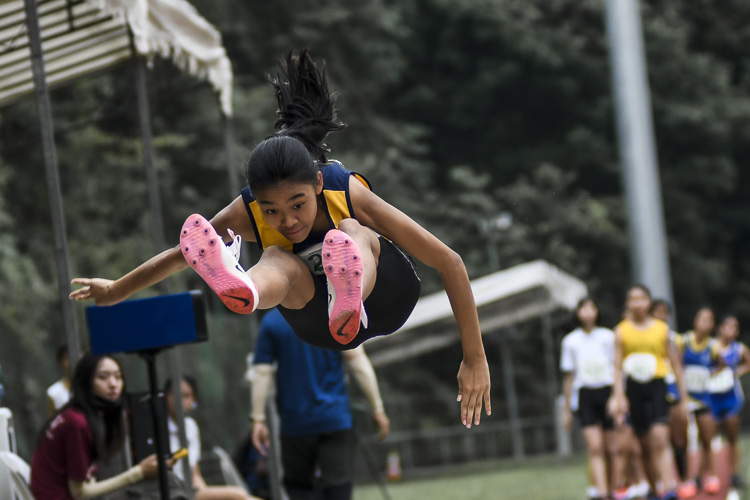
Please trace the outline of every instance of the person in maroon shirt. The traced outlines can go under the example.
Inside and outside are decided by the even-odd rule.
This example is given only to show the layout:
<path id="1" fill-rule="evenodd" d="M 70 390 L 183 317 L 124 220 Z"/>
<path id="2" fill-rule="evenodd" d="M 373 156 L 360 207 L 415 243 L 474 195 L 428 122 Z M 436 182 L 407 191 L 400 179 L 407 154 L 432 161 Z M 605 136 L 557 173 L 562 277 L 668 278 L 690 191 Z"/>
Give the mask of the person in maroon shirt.
<path id="1" fill-rule="evenodd" d="M 120 450 L 124 442 L 125 432 L 122 404 L 124 385 L 121 368 L 113 357 L 85 354 L 77 364 L 72 381 L 73 395 L 70 402 L 64 406 L 44 425 L 32 457 L 30 487 L 35 497 L 40 500 L 73 500 L 101 495 L 137 482 L 146 477 L 155 477 L 158 470 L 156 455 L 152 455 L 127 471 L 101 482 L 95 482 L 96 461 L 108 458 Z"/>

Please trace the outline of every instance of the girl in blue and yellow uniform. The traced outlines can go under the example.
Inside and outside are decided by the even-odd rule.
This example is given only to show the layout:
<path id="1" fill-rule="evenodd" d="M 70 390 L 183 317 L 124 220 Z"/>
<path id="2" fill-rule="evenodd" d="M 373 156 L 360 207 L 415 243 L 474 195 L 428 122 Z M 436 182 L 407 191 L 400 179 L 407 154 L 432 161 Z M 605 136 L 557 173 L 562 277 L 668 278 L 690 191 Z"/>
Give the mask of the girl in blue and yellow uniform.
<path id="1" fill-rule="evenodd" d="M 723 318 L 720 323 L 718 329 L 717 341 L 722 358 L 726 366 L 712 378 L 709 387 L 711 394 L 711 408 L 717 423 L 722 427 L 728 444 L 732 474 L 731 482 L 734 488 L 744 486 L 740 473 L 740 449 L 738 441 L 740 428 L 740 422 L 739 413 L 744 405 L 744 395 L 739 381 L 739 377 L 750 371 L 750 352 L 745 344 L 737 341 L 739 330 L 739 322 L 735 316 L 730 315 Z"/>
<path id="2" fill-rule="evenodd" d="M 712 494 L 717 493 L 721 487 L 719 479 L 716 473 L 716 467 L 711 445 L 715 432 L 716 425 L 711 410 L 711 398 L 709 390 L 709 385 L 712 375 L 722 363 L 720 357 L 718 344 L 711 337 L 715 324 L 714 314 L 711 309 L 705 307 L 698 310 L 694 319 L 694 329 L 676 338 L 676 345 L 684 367 L 685 382 L 688 394 L 688 410 L 693 413 L 698 430 L 701 447 L 701 460 L 697 483 L 699 487 L 701 475 L 709 475 L 702 484 L 705 491 Z"/>
<path id="3" fill-rule="evenodd" d="M 76 278 L 72 282 L 83 286 L 69 295 L 74 300 L 94 299 L 99 304 L 113 304 L 191 265 L 232 311 L 246 313 L 277 306 L 296 334 L 308 343 L 331 349 L 352 349 L 373 336 L 393 333 L 407 320 L 419 296 L 419 280 L 411 262 L 401 249 L 439 272 L 456 319 L 464 353 L 457 379 L 462 422 L 468 427 L 479 423 L 482 403 L 490 414 L 490 376 L 482 342 L 478 316 L 467 272 L 461 257 L 415 221 L 373 193 L 364 177 L 348 170 L 339 162 L 327 159 L 325 140 L 329 133 L 346 127 L 338 120 L 325 76 L 304 49 L 296 56 L 290 52 L 280 64 L 280 71 L 272 81 L 279 107 L 276 133 L 255 146 L 245 166 L 247 189 L 209 222 L 196 213 L 183 226 L 180 245 L 156 256 L 116 281 Z M 239 237 L 256 242 L 264 254 L 246 273 L 238 263 Z"/>
<path id="4" fill-rule="evenodd" d="M 658 493 L 664 499 L 676 499 L 676 483 L 673 458 L 670 447 L 669 412 L 666 395 L 667 358 L 671 362 L 682 398 L 679 404 L 684 409 L 686 395 L 682 370 L 675 350 L 671 348 L 668 325 L 650 316 L 651 294 L 644 285 L 634 285 L 626 292 L 626 318 L 615 327 L 615 371 L 613 393 L 608 404 L 609 410 L 621 426 L 624 422 L 626 414 L 630 414 L 630 422 L 645 452 L 650 457 L 649 464 L 661 489 Z"/>

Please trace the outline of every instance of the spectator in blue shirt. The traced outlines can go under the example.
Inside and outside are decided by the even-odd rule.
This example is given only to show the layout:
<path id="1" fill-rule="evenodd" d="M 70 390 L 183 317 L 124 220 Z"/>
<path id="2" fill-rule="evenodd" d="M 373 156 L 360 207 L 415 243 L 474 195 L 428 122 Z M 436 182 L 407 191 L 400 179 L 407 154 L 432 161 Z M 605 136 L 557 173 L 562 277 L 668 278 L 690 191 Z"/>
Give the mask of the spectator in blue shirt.
<path id="1" fill-rule="evenodd" d="M 253 444 L 264 455 L 269 447 L 269 433 L 265 421 L 265 411 L 275 363 L 277 404 L 281 422 L 281 453 L 284 486 L 291 500 L 313 499 L 317 490 L 328 500 L 350 499 L 352 491 L 352 472 L 355 448 L 349 397 L 344 377 L 344 364 L 348 365 L 372 407 L 374 421 L 382 440 L 389 431 L 390 423 L 385 413 L 374 370 L 362 347 L 343 352 L 327 350 L 307 344 L 300 340 L 278 311 L 274 309 L 265 315 L 261 323 L 255 350 L 252 395 Z M 316 468 L 320 475 L 316 479 Z"/>

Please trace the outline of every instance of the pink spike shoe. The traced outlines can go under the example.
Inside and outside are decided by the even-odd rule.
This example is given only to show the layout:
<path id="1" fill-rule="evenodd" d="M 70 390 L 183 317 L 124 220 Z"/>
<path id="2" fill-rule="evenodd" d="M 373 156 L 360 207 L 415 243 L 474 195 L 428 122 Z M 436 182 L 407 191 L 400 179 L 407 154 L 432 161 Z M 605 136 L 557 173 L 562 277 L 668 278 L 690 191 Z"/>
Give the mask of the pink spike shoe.
<path id="1" fill-rule="evenodd" d="M 187 262 L 204 280 L 228 308 L 237 313 L 244 314 L 251 314 L 258 305 L 259 294 L 256 286 L 239 263 L 239 257 L 241 237 L 228 230 L 233 242 L 228 246 L 224 244 L 223 240 L 217 233 L 212 225 L 205 218 L 198 214 L 192 214 L 183 225 L 180 238 L 182 252 Z"/>
<path id="2" fill-rule="evenodd" d="M 335 340 L 344 345 L 348 344 L 355 338 L 359 331 L 361 322 L 367 328 L 367 318 L 362 301 L 363 262 L 358 246 L 349 235 L 337 229 L 332 229 L 326 234 L 321 251 L 324 270 L 327 277 L 329 301 L 329 331 Z"/>

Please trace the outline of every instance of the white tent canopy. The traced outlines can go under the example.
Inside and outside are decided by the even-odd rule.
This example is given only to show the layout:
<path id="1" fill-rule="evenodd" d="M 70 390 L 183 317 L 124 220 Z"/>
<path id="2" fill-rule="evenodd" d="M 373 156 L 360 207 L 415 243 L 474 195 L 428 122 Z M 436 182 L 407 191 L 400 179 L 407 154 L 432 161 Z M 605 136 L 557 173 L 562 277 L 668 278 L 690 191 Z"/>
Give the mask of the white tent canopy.
<path id="1" fill-rule="evenodd" d="M 471 285 L 479 315 L 482 332 L 486 334 L 507 326 L 529 320 L 561 309 L 572 310 L 580 299 L 587 295 L 587 287 L 578 279 L 541 259 L 517 266 L 472 280 Z M 366 344 L 367 351 L 374 365 L 383 365 L 407 359 L 451 344 L 459 340 L 459 335 L 447 295 L 443 291 L 420 298 L 412 314 L 402 328 L 390 335 L 371 339 Z"/>
<path id="2" fill-rule="evenodd" d="M 50 87 L 62 84 L 84 75 L 104 69 L 130 59 L 132 55 L 131 44 L 140 55 L 150 58 L 157 54 L 172 59 L 182 70 L 211 83 L 218 93 L 223 113 L 229 117 L 232 113 L 232 70 L 218 31 L 199 14 L 187 0 L 38 0 L 37 4 L 47 80 Z M 26 31 L 24 0 L 0 0 L 0 106 L 34 91 L 29 42 Z"/>

